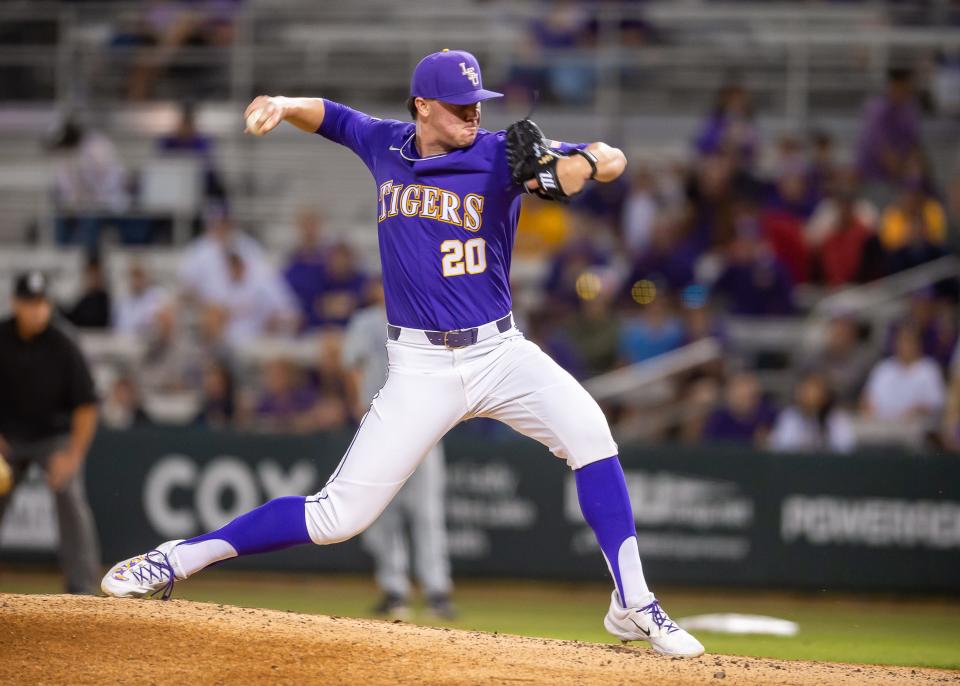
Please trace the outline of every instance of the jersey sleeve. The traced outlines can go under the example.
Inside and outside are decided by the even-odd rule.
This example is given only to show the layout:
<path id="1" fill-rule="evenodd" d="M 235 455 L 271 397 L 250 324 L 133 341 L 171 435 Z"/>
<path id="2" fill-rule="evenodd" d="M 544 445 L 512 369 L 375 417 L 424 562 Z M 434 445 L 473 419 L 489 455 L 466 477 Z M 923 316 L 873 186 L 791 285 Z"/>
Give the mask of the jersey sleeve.
<path id="1" fill-rule="evenodd" d="M 550 147 L 559 151 L 564 154 L 568 154 L 574 150 L 586 148 L 589 144 L 587 143 L 575 143 L 552 140 L 547 140 Z"/>
<path id="2" fill-rule="evenodd" d="M 377 142 L 388 132 L 390 122 L 360 112 L 342 104 L 324 99 L 324 119 L 316 133 L 331 141 L 347 147 L 360 157 L 369 169 L 373 170 L 374 156 Z"/>

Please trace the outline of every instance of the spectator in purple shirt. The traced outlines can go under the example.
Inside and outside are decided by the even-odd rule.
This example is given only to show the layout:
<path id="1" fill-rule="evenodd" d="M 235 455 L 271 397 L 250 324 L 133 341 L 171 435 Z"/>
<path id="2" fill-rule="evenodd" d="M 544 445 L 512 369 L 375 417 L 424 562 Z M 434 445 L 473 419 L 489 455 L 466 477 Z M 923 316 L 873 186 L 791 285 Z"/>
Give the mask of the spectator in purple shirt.
<path id="1" fill-rule="evenodd" d="M 696 248 L 688 242 L 680 242 L 679 228 L 674 221 L 665 216 L 655 220 L 650 247 L 636 258 L 625 284 L 625 295 L 629 297 L 634 284 L 642 278 L 664 284 L 671 291 L 678 292 L 694 281 L 694 268 L 698 255 Z"/>
<path id="2" fill-rule="evenodd" d="M 534 106 L 535 94 L 545 93 L 547 89 L 548 69 L 543 57 L 541 48 L 531 32 L 522 34 L 512 51 L 513 61 L 501 86 L 507 102 L 518 109 L 529 109 Z"/>
<path id="3" fill-rule="evenodd" d="M 531 35 L 540 47 L 551 52 L 545 61 L 547 81 L 551 92 L 558 100 L 569 102 L 588 102 L 592 95 L 595 78 L 591 63 L 578 53 L 577 49 L 585 46 L 589 27 L 589 16 L 583 5 L 575 0 L 556 0 L 548 5 L 531 27 Z"/>
<path id="4" fill-rule="evenodd" d="M 872 100 L 867 104 L 863 117 L 857 152 L 857 162 L 858 170 L 864 180 L 896 184 L 903 178 L 908 160 L 921 149 L 920 110 L 915 98 L 911 72 L 904 68 L 889 69 L 885 94 Z"/>
<path id="5" fill-rule="evenodd" d="M 254 423 L 257 428 L 270 431 L 309 431 L 316 427 L 312 416 L 317 400 L 317 395 L 289 360 L 279 358 L 267 362 L 262 369 L 263 389 L 256 401 L 254 409 Z"/>
<path id="6" fill-rule="evenodd" d="M 302 325 L 305 330 L 315 329 L 323 324 L 323 315 L 319 303 L 325 287 L 326 279 L 326 251 L 323 245 L 323 217 L 314 210 L 304 209 L 297 217 L 296 230 L 298 234 L 298 242 L 284 271 L 284 278 L 297 299 L 302 315 Z"/>
<path id="7" fill-rule="evenodd" d="M 158 149 L 164 152 L 186 152 L 195 154 L 207 160 L 212 153 L 213 142 L 211 138 L 198 132 L 196 125 L 195 111 L 193 105 L 186 103 L 181 106 L 180 119 L 174 132 L 159 139 L 157 143 Z"/>
<path id="8" fill-rule="evenodd" d="M 161 137 L 157 142 L 157 148 L 160 152 L 170 154 L 179 154 L 196 156 L 202 165 L 204 174 L 204 192 L 207 199 L 223 202 L 226 198 L 226 188 L 219 172 L 216 168 L 213 151 L 214 145 L 212 138 L 199 132 L 196 126 L 195 109 L 191 104 L 187 103 L 181 106 L 180 119 L 175 130 L 171 134 Z"/>
<path id="9" fill-rule="evenodd" d="M 586 36 L 589 26 L 589 17 L 583 5 L 575 0 L 558 0 L 551 3 L 544 3 L 550 7 L 531 25 L 531 31 L 539 44 L 547 49 L 566 49 L 575 48 L 582 44 Z"/>
<path id="10" fill-rule="evenodd" d="M 726 252 L 727 264 L 713 285 L 713 293 L 727 303 L 727 308 L 732 314 L 744 316 L 782 316 L 792 314 L 794 310 L 792 290 L 793 284 L 786 268 L 776 257 L 760 237 L 754 210 L 747 208 L 741 208 L 735 221 L 737 226 L 737 236 Z"/>
<path id="11" fill-rule="evenodd" d="M 597 225 L 602 222 L 615 231 L 620 225 L 626 201 L 630 191 L 630 181 L 624 175 L 611 183 L 595 184 L 586 188 L 571 201 L 572 206 L 578 210 L 589 214 Z"/>
<path id="12" fill-rule="evenodd" d="M 728 244 L 732 239 L 734 232 L 733 217 L 738 197 L 757 197 L 763 190 L 751 175 L 738 168 L 734 154 L 727 152 L 716 152 L 698 159 L 695 171 L 688 176 L 685 190 L 688 207 L 688 226 L 685 242 L 699 253 Z"/>
<path id="13" fill-rule="evenodd" d="M 575 233 L 566 245 L 553 256 L 544 284 L 544 288 L 549 298 L 548 308 L 553 312 L 572 312 L 578 307 L 580 298 L 577 292 L 577 281 L 583 273 L 593 268 L 605 268 L 610 262 L 609 251 L 601 245 L 599 238 L 592 232 L 589 217 L 576 212 L 572 218 L 571 227 Z"/>
<path id="14" fill-rule="evenodd" d="M 360 266 L 354 251 L 350 245 L 345 242 L 339 242 L 330 247 L 327 258 L 325 283 L 318 305 L 323 324 L 338 327 L 344 327 L 355 311 L 366 304 L 368 276 Z"/>
<path id="15" fill-rule="evenodd" d="M 300 238 L 297 246 L 284 272 L 285 280 L 295 295 L 303 315 L 303 329 L 310 330 L 326 326 L 343 327 L 356 309 L 364 304 L 368 280 L 367 274 L 359 265 L 354 251 L 350 245 L 341 241 L 326 247 L 322 239 L 322 217 L 316 212 L 308 210 L 299 215 L 297 227 Z"/>
<path id="16" fill-rule="evenodd" d="M 758 133 L 753 121 L 753 110 L 749 95 L 745 88 L 738 84 L 729 84 L 722 87 L 717 94 L 715 105 L 696 138 L 695 143 L 696 150 L 703 156 L 725 151 L 735 152 L 738 163 L 742 168 L 750 168 L 754 161 L 759 141 Z"/>
<path id="17" fill-rule="evenodd" d="M 762 447 L 774 421 L 774 413 L 763 400 L 758 380 L 752 372 L 741 372 L 730 378 L 724 393 L 724 404 L 712 412 L 706 421 L 703 431 L 703 439 L 709 441 L 746 443 Z"/>

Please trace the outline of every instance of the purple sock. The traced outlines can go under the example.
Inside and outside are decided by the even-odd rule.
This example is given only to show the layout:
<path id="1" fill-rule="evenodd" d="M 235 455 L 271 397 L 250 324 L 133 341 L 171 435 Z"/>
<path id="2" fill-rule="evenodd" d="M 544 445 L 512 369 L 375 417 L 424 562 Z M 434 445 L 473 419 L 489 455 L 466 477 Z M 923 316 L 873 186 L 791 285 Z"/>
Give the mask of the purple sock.
<path id="1" fill-rule="evenodd" d="M 621 603 L 625 604 L 640 593 L 648 592 L 643 577 L 635 542 L 636 536 L 635 522 L 623 472 L 617 455 L 592 463 L 574 471 L 580 507 L 585 519 L 594 532 L 614 579 Z M 625 580 L 621 572 L 621 562 L 626 562 L 630 578 Z M 631 592 L 625 593 L 624 581 Z M 629 545 L 623 546 L 629 540 Z"/>
<path id="2" fill-rule="evenodd" d="M 183 544 L 191 544 L 216 539 L 225 540 L 241 555 L 269 552 L 312 542 L 307 531 L 305 515 L 305 496 L 286 496 L 271 500 L 259 507 L 236 518 L 221 528 L 211 532 L 186 540 Z"/>

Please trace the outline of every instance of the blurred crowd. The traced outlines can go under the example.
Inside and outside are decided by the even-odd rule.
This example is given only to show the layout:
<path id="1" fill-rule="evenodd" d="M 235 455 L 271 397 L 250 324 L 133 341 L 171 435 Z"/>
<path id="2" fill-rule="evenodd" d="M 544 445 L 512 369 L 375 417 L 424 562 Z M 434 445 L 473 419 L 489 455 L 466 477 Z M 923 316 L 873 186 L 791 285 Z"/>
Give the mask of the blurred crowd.
<path id="1" fill-rule="evenodd" d="M 180 423 L 187 420 L 214 427 L 230 426 L 275 431 L 311 431 L 344 426 L 357 418 L 351 398 L 353 377 L 341 364 L 341 343 L 346 324 L 362 307 L 376 304 L 379 281 L 362 268 L 352 247 L 341 241 L 324 241 L 322 215 L 306 210 L 297 219 L 299 243 L 278 271 L 257 240 L 239 230 L 225 207 L 214 205 L 205 212 L 205 231 L 185 248 L 174 283 L 158 284 L 140 259 L 131 260 L 118 293 L 111 292 L 102 262 L 94 255 L 87 261 L 83 291 L 76 302 L 62 310 L 65 317 L 82 330 L 107 331 L 145 343 L 145 354 L 136 369 L 120 367 L 109 379 L 104 404 L 105 421 L 119 427 L 164 417 L 165 405 L 146 413 L 143 398 L 185 398 L 192 417 L 175 411 L 170 420 Z M 290 356 L 284 353 L 251 360 L 242 354 L 265 340 L 296 341 L 306 343 Z"/>
<path id="2" fill-rule="evenodd" d="M 722 359 L 693 370 L 650 404 L 634 398 L 606 406 L 619 426 L 636 426 L 636 435 L 687 441 L 735 441 L 780 450 L 830 449 L 845 452 L 856 445 L 898 443 L 956 448 L 958 369 L 958 280 L 932 280 L 909 297 L 903 318 L 880 324 L 867 312 L 840 312 L 824 325 L 823 342 L 807 350 L 798 339 L 782 360 L 739 350 L 728 331 L 807 316 L 813 303 L 832 293 L 916 268 L 956 252 L 953 232 L 960 214 L 959 174 L 941 186 L 931 174 L 921 136 L 921 115 L 910 71 L 894 67 L 889 72 L 885 91 L 866 103 L 858 137 L 843 154 L 828 130 L 786 134 L 766 142 L 755 124 L 749 93 L 737 83 L 722 87 L 692 142 L 689 161 L 654 164 L 632 161 L 630 178 L 619 184 L 594 185 L 565 209 L 527 205 L 519 249 L 552 255 L 543 301 L 531 315 L 531 332 L 564 366 L 581 379 L 622 366 L 639 363 L 708 337 L 722 344 Z M 778 371 L 788 387 L 766 383 Z"/>
<path id="3" fill-rule="evenodd" d="M 822 344 L 787 357 L 788 388 L 770 388 L 764 373 L 784 364 L 738 350 L 728 333 L 731 324 L 803 317 L 817 297 L 917 267 L 953 253 L 952 231 L 960 214 L 960 175 L 941 184 L 931 174 L 921 136 L 921 114 L 910 71 L 891 68 L 885 91 L 866 103 L 858 139 L 839 146 L 829 131 L 796 132 L 765 141 L 755 122 L 749 91 L 734 82 L 720 88 L 683 161 L 633 159 L 627 175 L 612 184 L 594 184 L 567 205 L 525 198 L 517 244 L 518 257 L 544 262 L 543 279 L 515 312 L 528 334 L 580 380 L 639 363 L 707 338 L 720 342 L 723 356 L 680 375 L 653 404 L 633 399 L 606 402 L 612 421 L 650 440 L 731 441 L 780 450 L 851 450 L 856 444 L 914 437 L 917 444 L 960 448 L 960 367 L 957 363 L 958 289 L 955 278 L 932 283 L 911 296 L 904 317 L 880 332 L 858 312 L 839 313 L 826 324 Z M 122 164 L 106 138 L 70 122 L 50 147 L 57 160 L 58 240 L 86 245 L 90 252 L 83 295 L 63 311 L 78 327 L 110 330 L 146 342 L 145 359 L 137 369 L 121 369 L 109 382 L 104 417 L 117 427 L 164 417 L 164 404 L 156 398 L 189 396 L 188 412 L 173 413 L 177 421 L 275 431 L 311 431 L 348 426 L 357 421 L 366 401 L 357 397 L 353 371 L 342 364 L 344 335 L 360 309 L 383 306 L 379 280 L 347 241 L 330 238 L 322 211 L 306 208 L 296 217 L 296 247 L 278 263 L 231 218 L 225 186 L 214 164 L 213 143 L 197 131 L 188 107 L 175 131 L 156 142 L 157 149 L 196 156 L 201 161 L 205 210 L 197 219 L 198 234 L 185 249 L 175 282 L 158 284 L 143 262 L 131 262 L 123 288 L 112 294 L 97 252 L 105 225 L 115 224 L 132 191 Z M 301 341 L 295 353 L 248 355 L 263 340 Z M 151 234 L 133 220 L 117 225 L 123 243 L 149 242 Z"/>
<path id="4" fill-rule="evenodd" d="M 567 105 L 590 105 L 601 82 L 614 79 L 626 90 L 647 88 L 651 77 L 662 70 L 663 65 L 643 67 L 634 57 L 647 46 L 669 45 L 691 40 L 690 36 L 677 36 L 671 28 L 649 20 L 647 0 L 539 0 L 533 18 L 527 22 L 502 86 L 509 100 L 531 103 L 535 98 Z M 937 48 L 915 53 L 915 66 L 928 76 L 923 102 L 927 108 L 949 116 L 960 116 L 960 56 L 956 49 Z M 960 6 L 955 2 L 892 2 L 872 3 L 881 12 L 865 30 L 876 30 L 881 23 L 892 26 L 933 27 L 960 26 Z M 867 5 L 866 0 L 836 0 L 832 3 L 810 2 L 805 4 Z M 618 50 L 612 55 L 609 49 L 615 44 Z"/>
<path id="5" fill-rule="evenodd" d="M 123 16 L 114 29 L 110 44 L 111 51 L 119 57 L 133 56 L 128 62 L 129 70 L 125 80 L 128 86 L 128 97 L 134 100 L 143 100 L 155 95 L 158 85 L 186 87 L 193 93 L 206 92 L 212 95 L 218 91 L 225 92 L 223 82 L 226 76 L 225 65 L 207 61 L 193 62 L 189 59 L 191 48 L 229 48 L 235 40 L 235 20 L 243 5 L 243 0 L 153 0 L 144 3 L 140 12 Z"/>

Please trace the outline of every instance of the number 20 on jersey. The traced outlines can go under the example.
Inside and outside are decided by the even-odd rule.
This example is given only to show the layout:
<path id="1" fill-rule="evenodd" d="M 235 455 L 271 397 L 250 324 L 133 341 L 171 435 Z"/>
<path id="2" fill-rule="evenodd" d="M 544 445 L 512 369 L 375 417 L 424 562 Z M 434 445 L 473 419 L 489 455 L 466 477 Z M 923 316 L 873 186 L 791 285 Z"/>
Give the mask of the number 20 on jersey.
<path id="1" fill-rule="evenodd" d="M 470 274 L 479 274 L 486 270 L 486 264 L 485 240 L 479 237 L 463 241 L 456 239 L 448 239 L 441 243 L 440 250 L 443 255 L 442 261 L 443 277 L 449 277 Z"/>

